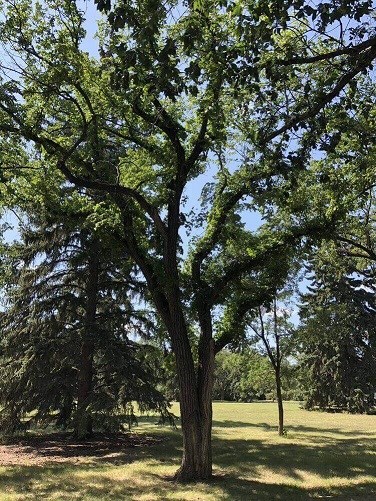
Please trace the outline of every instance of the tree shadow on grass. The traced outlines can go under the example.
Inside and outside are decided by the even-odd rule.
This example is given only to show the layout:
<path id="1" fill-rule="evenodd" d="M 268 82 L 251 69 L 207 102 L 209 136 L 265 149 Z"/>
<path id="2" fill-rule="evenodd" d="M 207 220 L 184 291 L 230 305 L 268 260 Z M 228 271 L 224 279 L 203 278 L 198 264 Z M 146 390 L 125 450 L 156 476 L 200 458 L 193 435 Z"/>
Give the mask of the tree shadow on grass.
<path id="1" fill-rule="evenodd" d="M 92 437 L 84 441 L 75 440 L 70 433 L 29 434 L 22 437 L 14 437 L 7 440 L 7 445 L 0 446 L 0 466 L 19 466 L 23 464 L 40 465 L 49 465 L 58 463 L 75 464 L 84 464 L 88 463 L 121 465 L 128 464 L 145 457 L 160 456 L 159 451 L 168 451 L 174 444 L 174 438 L 180 436 L 178 431 L 170 429 L 158 434 L 158 429 L 151 433 L 125 433 L 111 434 L 97 433 Z M 149 451 L 150 447 L 154 450 Z"/>
<path id="2" fill-rule="evenodd" d="M 205 494 L 212 499 L 214 493 L 216 501 L 271 501 L 275 500 L 288 501 L 296 501 L 321 498 L 326 499 L 336 498 L 345 501 L 374 501 L 376 492 L 376 484 L 361 483 L 355 486 L 343 486 L 331 489 L 319 488 L 307 489 L 302 486 L 268 483 L 227 475 L 215 477 L 211 482 L 191 484 L 176 484 L 158 475 L 145 473 L 140 482 L 115 479 L 106 475 L 106 470 L 94 465 L 89 472 L 86 467 L 84 476 L 80 475 L 80 470 L 72 467 L 68 468 L 61 465 L 54 467 L 31 467 L 15 468 L 0 477 L 0 492 L 13 493 L 23 500 L 57 499 L 64 501 L 75 499 L 106 500 L 138 500 L 142 494 L 147 499 L 163 501 L 171 497 L 172 492 L 177 496 L 173 499 L 205 499 Z M 192 494 L 197 497 L 192 498 Z"/>
<path id="3" fill-rule="evenodd" d="M 338 440 L 332 440 L 328 443 L 319 442 L 315 444 L 300 444 L 289 442 L 287 438 L 284 443 L 272 444 L 265 443 L 260 440 L 227 440 L 225 446 L 222 440 L 215 439 L 213 443 L 213 454 L 216 464 L 226 470 L 233 470 L 242 476 L 247 476 L 257 479 L 260 468 L 267 468 L 272 472 L 294 480 L 301 480 L 301 472 L 318 476 L 327 479 L 334 477 L 354 478 L 360 475 L 375 476 L 376 470 L 375 464 L 376 444 L 374 439 L 363 438 L 360 442 L 356 439 Z"/>
<path id="4" fill-rule="evenodd" d="M 240 501 L 244 500 L 257 501 L 273 501 L 277 500 L 286 501 L 303 501 L 309 499 L 339 499 L 342 501 L 374 501 L 376 492 L 376 482 L 373 486 L 367 483 L 343 487 L 339 489 L 331 488 L 332 489 L 318 488 L 307 489 L 303 487 L 291 485 L 266 483 L 241 478 L 235 481 L 233 478 L 229 480 L 225 479 L 217 483 L 223 487 L 224 495 L 222 499 L 228 501 Z"/>
<path id="5" fill-rule="evenodd" d="M 339 428 L 329 428 L 325 427 L 321 428 L 302 425 L 289 425 L 287 422 L 286 427 L 287 431 L 301 432 L 306 433 L 310 432 L 323 434 L 337 434 L 341 436 L 352 436 L 356 435 L 367 436 L 374 436 L 374 432 L 367 432 L 360 430 L 353 430 L 345 431 Z M 220 428 L 218 429 L 235 428 L 261 428 L 265 430 L 275 431 L 278 427 L 265 422 L 263 423 L 249 423 L 242 421 L 225 420 L 221 421 L 213 421 L 213 429 Z"/>
<path id="6" fill-rule="evenodd" d="M 59 499 L 63 501 L 74 499 L 109 500 L 137 500 L 142 494 L 153 500 L 165 500 L 174 494 L 176 499 L 192 499 L 192 493 L 199 499 L 205 499 L 205 495 L 220 501 L 252 500 L 263 501 L 284 500 L 288 501 L 318 498 L 337 498 L 343 500 L 373 501 L 376 497 L 376 480 L 349 485 L 360 476 L 375 477 L 375 442 L 363 437 L 360 442 L 356 439 L 332 440 L 328 443 L 293 443 L 288 441 L 272 444 L 257 440 L 228 440 L 217 437 L 213 439 L 213 453 L 216 475 L 212 482 L 189 485 L 173 484 L 154 469 L 155 465 L 166 464 L 166 475 L 172 473 L 179 463 L 181 451 L 181 435 L 167 428 L 165 441 L 146 447 L 135 448 L 132 452 L 132 461 L 144 462 L 140 474 L 132 473 L 128 451 L 124 450 L 124 459 L 116 463 L 103 457 L 98 458 L 89 464 L 63 464 L 39 466 L 19 466 L 5 469 L 0 475 L 0 492 L 12 492 L 21 500 Z M 323 480 L 322 487 L 306 488 L 303 480 L 313 474 L 317 482 Z M 349 479 L 347 486 L 345 481 L 335 483 L 329 488 L 325 488 L 325 481 L 334 477 Z M 272 475 L 265 483 L 265 470 L 279 477 L 274 482 Z"/>
<path id="7" fill-rule="evenodd" d="M 269 445 L 257 440 L 228 440 L 227 448 L 223 448 L 223 443 L 214 441 L 214 456 L 219 467 L 241 477 L 251 478 L 256 485 L 250 484 L 252 492 L 256 489 L 259 494 L 259 499 L 267 499 L 267 492 L 270 496 L 269 499 L 306 499 L 310 497 L 330 497 L 339 496 L 343 499 L 349 499 L 355 496 L 370 496 L 363 499 L 376 499 L 375 455 L 376 449 L 374 440 L 362 439 L 361 443 L 355 439 L 349 439 L 344 441 L 334 440 L 325 445 L 319 443 L 314 445 L 298 444 L 289 442 Z M 374 482 L 359 485 L 345 486 L 343 481 L 337 486 L 330 489 L 320 488 L 307 490 L 303 487 L 305 478 L 311 475 L 327 480 L 336 477 L 344 478 L 355 481 L 358 476 L 369 476 L 375 478 Z M 266 469 L 273 475 L 277 474 L 288 484 L 296 482 L 301 483 L 302 487 L 295 487 L 287 485 L 265 485 L 259 480 L 261 471 L 264 475 Z M 241 499 L 247 499 L 240 494 L 246 487 L 246 481 L 233 484 L 231 493 Z M 236 465 L 233 463 L 236 456 Z"/>

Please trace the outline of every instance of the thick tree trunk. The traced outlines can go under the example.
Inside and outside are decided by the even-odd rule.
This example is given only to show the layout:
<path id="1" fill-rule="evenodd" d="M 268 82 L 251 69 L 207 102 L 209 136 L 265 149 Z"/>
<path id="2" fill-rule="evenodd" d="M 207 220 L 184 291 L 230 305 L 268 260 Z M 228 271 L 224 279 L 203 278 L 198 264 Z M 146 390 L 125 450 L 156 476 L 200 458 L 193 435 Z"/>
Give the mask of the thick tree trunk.
<path id="1" fill-rule="evenodd" d="M 211 434 L 212 420 L 196 414 L 188 423 L 186 419 L 182 422 L 183 440 L 183 454 L 181 466 L 176 473 L 174 478 L 179 481 L 185 482 L 194 481 L 207 480 L 211 478 L 212 474 Z"/>
<path id="2" fill-rule="evenodd" d="M 181 411 L 183 442 L 183 454 L 181 466 L 175 475 L 175 479 L 181 481 L 209 480 L 212 475 L 212 446 L 211 442 L 212 422 L 212 402 L 209 390 L 212 386 L 212 373 L 211 369 L 207 371 L 208 377 L 210 371 L 210 380 L 204 386 L 186 387 L 181 389 Z M 186 406 L 187 398 L 193 405 Z"/>
<path id="3" fill-rule="evenodd" d="M 181 481 L 208 480 L 212 475 L 212 456 L 211 441 L 212 419 L 212 405 L 211 398 L 207 398 L 202 391 L 197 386 L 193 387 L 185 387 L 180 390 L 181 399 L 180 403 L 182 432 L 183 436 L 183 455 L 181 465 L 175 475 L 175 479 Z M 200 398 L 196 397 L 200 394 Z"/>
<path id="4" fill-rule="evenodd" d="M 180 218 L 180 199 L 184 185 L 177 183 L 175 187 L 175 194 L 170 202 L 168 210 L 168 221 L 164 237 L 164 275 L 161 281 L 147 258 L 143 255 L 133 234 L 132 222 L 129 216 L 129 211 L 121 201 L 120 206 L 124 212 L 123 222 L 126 236 L 127 251 L 132 255 L 144 274 L 157 309 L 168 331 L 176 363 L 177 373 L 179 381 L 181 421 L 183 440 L 183 455 L 181 465 L 175 475 L 175 479 L 179 481 L 188 481 L 205 480 L 211 477 L 212 473 L 211 433 L 212 423 L 212 407 L 211 403 L 214 366 L 214 344 L 211 338 L 211 330 L 206 329 L 206 334 L 202 335 L 199 351 L 199 362 L 198 373 L 196 373 L 193 353 L 188 334 L 184 310 L 184 302 L 181 297 L 180 282 L 180 276 L 177 259 Z M 185 165 L 179 167 L 179 171 L 184 172 Z"/>
<path id="5" fill-rule="evenodd" d="M 180 383 L 180 403 L 183 439 L 183 454 L 181 466 L 175 475 L 175 480 L 184 481 L 209 480 L 212 475 L 212 446 L 211 442 L 212 422 L 212 392 L 214 377 L 214 342 L 211 336 L 211 321 L 208 317 L 209 323 L 201 326 L 201 332 L 198 357 L 198 369 L 195 384 L 191 384 L 186 377 L 188 365 L 179 363 L 176 357 Z"/>
<path id="6" fill-rule="evenodd" d="M 276 391 L 278 407 L 278 432 L 279 436 L 283 436 L 284 432 L 284 416 L 283 401 L 282 397 L 281 380 L 280 371 L 276 369 Z"/>
<path id="7" fill-rule="evenodd" d="M 86 288 L 86 307 L 84 329 L 82 340 L 78 378 L 77 409 L 74 434 L 79 439 L 84 439 L 92 435 L 93 431 L 92 417 L 89 408 L 91 402 L 93 381 L 93 360 L 95 345 L 94 341 L 95 331 L 99 268 L 99 259 L 97 246 L 95 242 L 90 244 L 88 267 L 88 272 Z"/>

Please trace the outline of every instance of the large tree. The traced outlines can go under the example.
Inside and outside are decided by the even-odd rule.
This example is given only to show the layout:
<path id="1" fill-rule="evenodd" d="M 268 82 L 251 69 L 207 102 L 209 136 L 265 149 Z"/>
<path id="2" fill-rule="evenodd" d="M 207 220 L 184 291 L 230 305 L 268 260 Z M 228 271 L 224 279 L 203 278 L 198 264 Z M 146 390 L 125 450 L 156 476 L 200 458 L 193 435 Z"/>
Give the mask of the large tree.
<path id="1" fill-rule="evenodd" d="M 290 197 L 320 138 L 325 133 L 327 108 L 344 106 L 349 84 L 371 65 L 376 55 L 376 39 L 361 18 L 370 12 L 372 2 L 354 1 L 312 4 L 302 1 L 258 2 L 214 0 L 187 2 L 121 1 L 97 0 L 98 8 L 105 13 L 99 32 L 99 54 L 95 59 L 82 50 L 84 16 L 75 2 L 46 0 L 42 5 L 21 0 L 4 2 L 1 39 L 7 53 L 2 65 L 3 76 L 0 107 L 0 129 L 5 134 L 3 156 L 8 168 L 19 169 L 19 154 L 13 154 L 8 138 L 23 138 L 28 158 L 25 164 L 40 163 L 55 167 L 72 185 L 100 193 L 105 225 L 118 221 L 123 248 L 143 273 L 151 297 L 169 335 L 179 379 L 184 459 L 175 477 L 186 480 L 208 478 L 212 474 L 211 437 L 214 354 L 234 338 L 236 325 L 250 308 L 269 302 L 287 275 L 292 252 L 306 234 L 319 234 L 336 216 L 324 209 L 318 217 L 311 218 L 309 206 L 303 198 Z M 265 222 L 258 231 L 250 231 L 244 212 L 255 209 L 261 211 Z M 209 179 L 198 207 L 196 193 L 205 172 Z M 188 326 L 193 317 L 199 335 L 191 337 Z M 217 329 L 219 315 L 225 309 L 226 323 Z M 193 229 L 193 236 L 187 244 L 186 233 Z M 248 278 L 244 292 L 243 277 Z"/>
<path id="2" fill-rule="evenodd" d="M 318 146 L 322 152 L 312 164 L 306 183 L 314 185 L 315 176 L 320 178 L 320 192 L 313 196 L 312 211 L 317 213 L 321 211 L 326 199 L 330 211 L 341 213 L 330 237 L 312 247 L 306 257 L 310 263 L 309 277 L 312 282 L 309 293 L 303 295 L 304 303 L 301 310 L 302 323 L 300 333 L 305 363 L 309 369 L 308 375 L 303 371 L 308 406 L 328 407 L 332 405 L 355 411 L 367 410 L 373 403 L 375 364 L 374 322 L 375 308 L 374 300 L 376 255 L 375 250 L 375 150 L 374 132 L 376 103 L 374 82 L 368 77 L 363 77 L 358 81 L 359 91 L 352 95 L 352 102 L 347 105 L 348 113 L 334 107 L 327 115 L 327 132 Z"/>
<path id="3" fill-rule="evenodd" d="M 1 405 L 0 420 L 3 433 L 16 430 L 22 418 L 34 410 L 33 422 L 48 421 L 74 428 L 75 435 L 81 439 L 91 435 L 95 427 L 109 428 L 121 425 L 122 414 L 136 401 L 143 410 L 157 410 L 167 414 L 166 400 L 155 388 L 158 354 L 157 349 L 135 341 L 137 337 L 151 335 L 152 317 L 134 304 L 134 299 L 141 297 L 142 285 L 132 273 L 132 263 L 119 253 L 116 241 L 108 232 L 105 237 L 91 228 L 87 219 L 87 205 L 91 203 L 87 197 L 77 196 L 71 190 L 61 189 L 59 199 L 64 194 L 63 207 L 56 202 L 50 207 L 54 185 L 49 182 L 50 192 L 42 207 L 29 199 L 27 215 L 23 215 L 19 230 L 19 239 L 4 250 L 4 261 L 7 265 L 6 285 L 3 289 L 3 311 L 1 315 L 0 398 Z M 78 205 L 86 208 L 78 212 Z"/>

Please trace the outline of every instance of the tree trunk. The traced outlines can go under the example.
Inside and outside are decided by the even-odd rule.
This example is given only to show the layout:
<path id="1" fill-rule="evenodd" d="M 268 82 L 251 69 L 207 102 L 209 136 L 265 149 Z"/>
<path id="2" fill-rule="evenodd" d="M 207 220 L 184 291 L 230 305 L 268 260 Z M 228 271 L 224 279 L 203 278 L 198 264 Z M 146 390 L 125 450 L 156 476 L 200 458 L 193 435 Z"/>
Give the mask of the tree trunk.
<path id="1" fill-rule="evenodd" d="M 84 339 L 82 343 L 80 357 L 80 362 L 78 378 L 78 389 L 77 408 L 75 428 L 74 434 L 79 439 L 84 439 L 92 435 L 93 431 L 91 414 L 88 408 L 91 400 L 93 372 L 93 364 L 94 344 L 93 340 Z"/>
<path id="2" fill-rule="evenodd" d="M 181 422 L 183 438 L 183 453 L 181 465 L 174 478 L 179 481 L 188 481 L 205 480 L 211 477 L 212 473 L 211 433 L 212 423 L 212 392 L 214 368 L 214 344 L 211 338 L 211 330 L 207 329 L 205 335 L 200 338 L 198 374 L 196 374 L 192 348 L 190 343 L 184 311 L 184 302 L 181 297 L 180 282 L 180 277 L 177 260 L 177 252 L 180 220 L 179 203 L 183 187 L 176 187 L 176 194 L 169 205 L 168 214 L 167 235 L 164 236 L 164 275 L 162 284 L 149 261 L 140 251 L 136 240 L 133 236 L 132 221 L 129 216 L 129 209 L 121 201 L 120 206 L 124 212 L 123 222 L 125 231 L 127 250 L 134 259 L 144 274 L 157 309 L 168 331 L 175 359 L 179 383 Z"/>
<path id="3" fill-rule="evenodd" d="M 224 386 L 221 386 L 220 395 L 221 402 L 222 401 L 226 400 L 225 399 L 225 390 Z"/>
<path id="4" fill-rule="evenodd" d="M 169 316 L 168 328 L 176 361 L 177 373 L 179 381 L 181 425 L 183 437 L 183 453 L 181 465 L 174 477 L 176 480 L 185 482 L 189 481 L 206 480 L 212 476 L 211 434 L 212 420 L 212 410 L 211 399 L 213 382 L 214 360 L 214 344 L 212 339 L 208 344 L 205 337 L 200 336 L 198 373 L 196 372 L 184 314 L 178 301 L 178 292 L 169 298 Z"/>
<path id="5" fill-rule="evenodd" d="M 92 396 L 93 376 L 93 360 L 95 345 L 94 341 L 95 333 L 96 316 L 99 268 L 99 260 L 96 242 L 91 242 L 89 250 L 88 267 L 88 273 L 86 287 L 86 307 L 84 329 L 82 339 L 78 377 L 78 385 L 77 408 L 75 427 L 74 434 L 79 439 L 84 439 L 92 435 L 93 431 L 92 417 L 89 408 Z"/>
<path id="6" fill-rule="evenodd" d="M 275 359 L 271 358 L 272 363 L 274 367 L 275 372 L 276 390 L 277 401 L 278 407 L 278 432 L 279 436 L 283 436 L 284 432 L 284 416 L 282 395 L 281 384 L 281 362 L 282 358 L 280 350 L 280 337 L 278 329 L 277 304 L 277 300 L 275 295 L 273 304 L 274 320 L 274 333 L 276 348 L 276 354 Z"/>
<path id="7" fill-rule="evenodd" d="M 187 386 L 185 384 L 180 389 L 180 400 L 181 422 L 183 438 L 183 455 L 181 465 L 175 475 L 175 479 L 181 481 L 185 481 L 208 480 L 212 475 L 212 448 L 211 441 L 212 419 L 212 407 L 211 394 L 208 399 L 207 393 L 208 385 L 204 388 L 197 385 L 193 386 Z"/>
<path id="8" fill-rule="evenodd" d="M 276 391 L 278 407 L 278 432 L 279 436 L 283 436 L 284 432 L 284 414 L 283 403 L 281 385 L 281 378 L 280 371 L 281 370 L 277 369 L 275 374 L 276 380 Z"/>
<path id="9" fill-rule="evenodd" d="M 211 442 L 212 422 L 212 393 L 214 378 L 214 342 L 212 337 L 210 311 L 208 311 L 204 323 L 200 317 L 201 331 L 198 354 L 198 367 L 196 385 L 191 385 L 184 377 L 187 367 L 182 367 L 177 363 L 179 378 L 182 382 L 180 389 L 181 397 L 180 403 L 182 424 L 183 442 L 183 454 L 181 466 L 175 475 L 175 480 L 184 481 L 209 480 L 212 475 L 212 446 Z"/>

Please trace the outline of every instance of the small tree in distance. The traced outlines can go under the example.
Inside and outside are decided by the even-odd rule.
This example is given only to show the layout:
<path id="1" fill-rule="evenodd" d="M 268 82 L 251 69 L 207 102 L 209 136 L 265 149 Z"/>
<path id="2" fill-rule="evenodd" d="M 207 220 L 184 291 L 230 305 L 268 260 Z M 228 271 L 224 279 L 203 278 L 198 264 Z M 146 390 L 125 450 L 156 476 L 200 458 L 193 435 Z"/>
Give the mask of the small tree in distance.
<path id="1" fill-rule="evenodd" d="M 260 343 L 271 364 L 274 374 L 275 380 L 276 398 L 278 406 L 278 433 L 281 437 L 284 433 L 284 415 L 282 389 L 282 362 L 289 354 L 290 348 L 289 343 L 293 330 L 293 326 L 289 319 L 291 315 L 290 311 L 278 303 L 277 296 L 275 296 L 270 309 L 261 306 L 257 308 L 255 318 L 249 322 L 249 327 L 253 335 L 253 339 L 256 343 Z"/>

